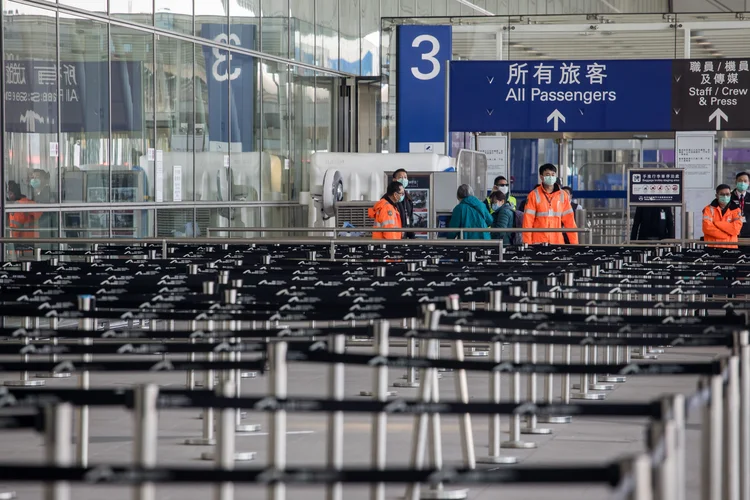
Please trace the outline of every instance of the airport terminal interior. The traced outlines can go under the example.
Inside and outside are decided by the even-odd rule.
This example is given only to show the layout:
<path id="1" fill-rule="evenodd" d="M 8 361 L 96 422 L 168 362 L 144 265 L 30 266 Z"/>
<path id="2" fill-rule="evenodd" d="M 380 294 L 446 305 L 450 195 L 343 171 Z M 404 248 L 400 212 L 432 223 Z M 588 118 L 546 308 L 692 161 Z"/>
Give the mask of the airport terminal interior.
<path id="1" fill-rule="evenodd" d="M 750 500 L 750 221 L 750 43 L 749 0 L 3 0 L 0 198 L 0 500 L 408 499 Z"/>

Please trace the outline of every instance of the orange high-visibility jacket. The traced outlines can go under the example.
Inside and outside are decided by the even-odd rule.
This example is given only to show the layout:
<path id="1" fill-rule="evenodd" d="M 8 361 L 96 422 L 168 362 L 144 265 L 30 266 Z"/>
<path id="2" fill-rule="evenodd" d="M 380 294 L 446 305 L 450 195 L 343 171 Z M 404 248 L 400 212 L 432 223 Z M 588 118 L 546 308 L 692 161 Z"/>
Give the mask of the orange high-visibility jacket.
<path id="1" fill-rule="evenodd" d="M 552 193 L 547 193 L 540 184 L 528 195 L 524 209 L 523 228 L 562 228 L 563 223 L 567 229 L 576 227 L 574 214 L 567 193 L 556 185 Z M 523 243 L 532 244 L 548 243 L 553 244 L 565 244 L 562 232 L 523 232 Z M 571 244 L 578 244 L 578 238 L 577 233 L 566 233 Z"/>
<path id="2" fill-rule="evenodd" d="M 39 233 L 35 231 L 13 231 L 13 229 L 34 229 L 34 223 L 42 216 L 42 212 L 14 212 L 8 210 L 8 223 L 11 238 L 39 238 Z M 33 204 L 34 202 L 24 197 L 16 202 L 20 204 Z"/>
<path id="3" fill-rule="evenodd" d="M 372 208 L 368 209 L 368 217 L 374 219 L 373 227 L 386 229 L 393 228 L 402 228 L 401 218 L 397 207 L 385 198 L 381 198 Z M 372 235 L 373 239 L 402 239 L 402 232 L 381 232 L 373 231 Z"/>
<path id="4" fill-rule="evenodd" d="M 723 210 L 719 207 L 717 199 L 703 209 L 703 220 L 702 227 L 705 241 L 730 242 L 737 242 L 741 230 L 743 225 L 742 216 L 739 205 L 732 201 Z M 713 247 L 730 248 L 737 248 L 737 245 L 708 245 Z"/>

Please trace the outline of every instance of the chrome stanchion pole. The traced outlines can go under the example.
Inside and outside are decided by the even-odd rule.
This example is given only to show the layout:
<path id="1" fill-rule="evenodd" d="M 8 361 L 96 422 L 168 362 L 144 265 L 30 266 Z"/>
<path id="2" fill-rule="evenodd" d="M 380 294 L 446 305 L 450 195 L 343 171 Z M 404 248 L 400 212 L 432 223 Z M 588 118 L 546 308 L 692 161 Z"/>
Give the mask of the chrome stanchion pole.
<path id="1" fill-rule="evenodd" d="M 702 462 L 702 500 L 722 500 L 723 461 L 722 442 L 724 437 L 723 432 L 723 377 L 719 375 L 714 375 L 703 380 L 703 384 L 710 389 L 710 403 L 704 407 L 702 426 L 702 450 L 701 454 Z"/>
<path id="2" fill-rule="evenodd" d="M 653 488 L 652 463 L 650 457 L 646 454 L 640 454 L 635 457 L 622 462 L 621 467 L 623 477 L 632 477 L 633 483 L 632 493 L 628 496 L 629 500 L 653 500 Z"/>
<path id="3" fill-rule="evenodd" d="M 77 457 L 78 465 L 85 467 L 88 466 L 89 438 L 90 432 L 90 410 L 88 406 L 81 406 L 78 410 Z M 82 295 L 78 297 L 78 310 L 84 312 L 90 312 L 94 310 L 94 305 L 95 297 L 91 295 Z M 79 387 L 84 390 L 90 389 L 90 372 L 86 371 L 82 371 L 79 380 Z M 94 331 L 94 320 L 90 318 L 86 318 L 79 321 L 79 328 L 83 331 Z M 93 338 L 83 338 L 80 342 L 84 345 L 93 345 Z M 82 358 L 84 362 L 90 362 L 94 357 L 90 354 L 84 354 Z"/>
<path id="4" fill-rule="evenodd" d="M 155 384 L 149 384 L 136 387 L 134 393 L 134 467 L 148 469 L 157 466 L 158 415 L 157 401 L 160 388 Z M 133 500 L 156 500 L 155 484 L 151 482 L 146 482 L 133 486 Z"/>
<path id="5" fill-rule="evenodd" d="M 285 410 L 275 409 L 269 418 L 269 468 L 278 471 L 283 471 L 286 467 L 287 458 L 286 453 L 287 420 Z M 288 378 L 287 367 L 287 356 L 288 344 L 284 342 L 277 342 L 269 345 L 270 362 L 269 387 L 271 396 L 278 399 L 285 399 L 287 395 L 287 382 Z M 286 485 L 279 481 L 268 485 L 268 500 L 284 500 L 286 496 Z"/>
<path id="6" fill-rule="evenodd" d="M 750 334 L 747 330 L 736 334 L 737 338 L 736 344 L 738 348 L 740 359 L 740 454 L 740 477 L 741 481 L 740 494 L 741 500 L 750 500 Z"/>
<path id="7" fill-rule="evenodd" d="M 551 434 L 551 429 L 547 428 L 541 428 L 537 426 L 537 415 L 534 412 L 526 417 L 526 424 L 521 430 L 521 434 L 536 435 L 544 435 Z M 527 394 L 526 401 L 532 403 L 537 403 L 537 373 L 529 373 L 527 376 Z M 527 345 L 527 350 L 528 362 L 532 364 L 537 364 L 538 347 L 536 343 L 532 342 Z M 536 297 L 538 289 L 538 281 L 527 281 L 527 296 L 530 298 Z"/>
<path id="8" fill-rule="evenodd" d="M 230 470 L 234 468 L 236 458 L 235 447 L 235 428 L 236 408 L 224 408 L 218 409 L 216 449 L 215 463 L 216 469 Z M 234 496 L 234 484 L 231 482 L 221 482 L 214 485 L 214 500 L 233 500 Z M 234 386 L 234 382 L 231 377 L 225 381 L 217 388 L 217 394 L 226 398 L 233 398 L 235 393 Z"/>
<path id="9" fill-rule="evenodd" d="M 340 411 L 329 413 L 328 421 L 327 466 L 333 470 L 341 470 L 343 466 L 344 414 Z M 339 401 L 344 399 L 345 383 L 345 365 L 341 363 L 334 363 L 329 368 L 329 380 L 328 397 L 333 400 Z M 330 335 L 329 340 L 329 348 L 331 352 L 338 354 L 344 354 L 346 337 L 342 335 Z M 327 500 L 343 500 L 343 485 L 339 483 L 334 483 L 327 486 L 326 495 Z"/>
<path id="10" fill-rule="evenodd" d="M 725 425 L 724 442 L 724 500 L 740 500 L 740 424 L 740 385 L 739 360 L 738 356 L 734 355 L 727 359 L 728 382 L 725 389 L 724 410 Z"/>
<path id="11" fill-rule="evenodd" d="M 686 468 L 686 420 L 685 397 L 681 394 L 675 394 L 672 398 L 672 409 L 675 426 L 675 458 L 674 462 L 675 476 L 675 500 L 686 500 L 686 483 L 687 479 Z"/>
<path id="12" fill-rule="evenodd" d="M 521 440 L 521 414 L 514 414 L 510 416 L 509 440 L 501 444 L 502 448 L 519 449 L 529 449 L 538 446 L 533 442 L 526 442 Z M 514 403 L 521 403 L 521 375 L 517 370 L 511 374 L 511 398 Z M 512 363 L 520 363 L 520 344 L 515 342 L 512 346 Z"/>
<path id="13" fill-rule="evenodd" d="M 386 469 L 387 429 L 387 413 L 380 412 L 373 415 L 373 426 L 371 450 L 371 468 L 380 471 Z M 389 353 L 389 321 L 380 321 L 374 324 L 373 332 L 376 355 L 387 357 Z M 373 397 L 375 401 L 386 402 L 388 395 L 388 365 L 380 365 L 375 368 L 376 372 L 373 385 Z M 380 482 L 371 484 L 370 491 L 370 500 L 385 500 L 385 483 Z"/>
<path id="14" fill-rule="evenodd" d="M 67 403 L 49 405 L 46 409 L 45 430 L 45 441 L 47 465 L 51 467 L 70 467 L 73 461 L 71 443 L 72 437 L 73 407 Z M 71 500 L 70 487 L 69 483 L 62 481 L 47 482 L 44 487 L 44 500 Z"/>

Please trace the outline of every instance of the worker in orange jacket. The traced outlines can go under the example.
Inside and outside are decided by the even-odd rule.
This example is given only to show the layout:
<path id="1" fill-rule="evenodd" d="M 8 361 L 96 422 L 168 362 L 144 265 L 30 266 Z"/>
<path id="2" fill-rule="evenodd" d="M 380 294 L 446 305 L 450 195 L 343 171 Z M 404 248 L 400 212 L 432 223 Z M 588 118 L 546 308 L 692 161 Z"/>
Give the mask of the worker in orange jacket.
<path id="1" fill-rule="evenodd" d="M 704 241 L 729 242 L 737 242 L 741 230 L 743 225 L 743 217 L 739 205 L 732 200 L 731 195 L 731 187 L 726 184 L 720 184 L 716 190 L 716 199 L 703 209 L 703 220 L 702 227 L 704 235 Z M 737 245 L 708 245 L 712 247 L 729 248 L 737 248 Z"/>
<path id="2" fill-rule="evenodd" d="M 539 175 L 541 182 L 527 197 L 524 210 L 523 228 L 550 228 L 561 229 L 563 225 L 567 228 L 576 228 L 575 219 L 569 196 L 557 183 L 557 168 L 551 164 L 544 164 L 539 169 Z M 523 232 L 523 243 L 532 244 L 548 243 L 558 245 L 566 244 L 562 232 Z M 568 240 L 571 244 L 578 244 L 578 234 L 574 233 L 566 233 Z"/>
<path id="3" fill-rule="evenodd" d="M 42 216 L 42 212 L 14 212 L 8 209 L 8 224 L 11 238 L 39 238 L 39 233 L 36 231 L 29 231 L 29 229 L 35 229 L 35 222 Z M 35 202 L 29 199 L 21 193 L 20 185 L 14 181 L 9 181 L 7 187 L 6 195 L 7 199 L 10 203 L 27 204 L 34 204 Z"/>
<path id="4" fill-rule="evenodd" d="M 402 228 L 402 222 L 398 208 L 398 204 L 404 200 L 405 194 L 404 186 L 398 181 L 393 181 L 389 183 L 386 193 L 372 208 L 368 209 L 368 217 L 374 219 L 373 227 L 387 229 Z M 395 231 L 383 232 L 373 231 L 372 235 L 373 239 L 387 239 L 398 240 L 402 239 L 403 233 Z"/>

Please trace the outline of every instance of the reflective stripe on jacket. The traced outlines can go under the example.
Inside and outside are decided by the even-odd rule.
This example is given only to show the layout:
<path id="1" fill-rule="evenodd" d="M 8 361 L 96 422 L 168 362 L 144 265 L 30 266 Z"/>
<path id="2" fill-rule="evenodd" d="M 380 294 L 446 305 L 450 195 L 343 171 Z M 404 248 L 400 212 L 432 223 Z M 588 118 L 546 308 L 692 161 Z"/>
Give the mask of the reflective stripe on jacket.
<path id="1" fill-rule="evenodd" d="M 39 233 L 36 231 L 29 231 L 29 229 L 34 229 L 34 223 L 42 216 L 42 212 L 13 212 L 10 207 L 8 210 L 8 226 L 10 230 L 10 234 L 11 238 L 39 238 Z M 34 204 L 34 202 L 25 197 L 17 201 L 18 204 Z M 18 231 L 14 231 L 13 229 L 18 229 Z"/>
<path id="2" fill-rule="evenodd" d="M 523 228 L 563 228 L 576 228 L 574 212 L 567 194 L 556 185 L 553 193 L 547 193 L 541 185 L 530 192 L 525 202 Z M 523 232 L 523 243 L 532 244 L 548 243 L 553 244 L 565 244 L 562 232 Z M 572 244 L 578 244 L 578 233 L 565 233 Z"/>
<path id="3" fill-rule="evenodd" d="M 385 198 L 381 198 L 372 208 L 368 209 L 368 217 L 374 219 L 373 227 L 386 229 L 397 228 L 402 228 L 401 220 L 398 208 Z M 373 231 L 372 235 L 373 239 L 402 239 L 402 232 L 383 232 Z"/>
<path id="4" fill-rule="evenodd" d="M 705 241 L 728 242 L 737 242 L 743 225 L 740 207 L 732 200 L 723 210 L 718 206 L 718 201 L 714 200 L 711 204 L 705 207 L 703 211 L 703 220 L 702 227 Z M 737 245 L 708 245 L 713 247 L 730 248 L 737 248 Z"/>

